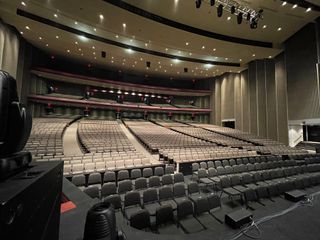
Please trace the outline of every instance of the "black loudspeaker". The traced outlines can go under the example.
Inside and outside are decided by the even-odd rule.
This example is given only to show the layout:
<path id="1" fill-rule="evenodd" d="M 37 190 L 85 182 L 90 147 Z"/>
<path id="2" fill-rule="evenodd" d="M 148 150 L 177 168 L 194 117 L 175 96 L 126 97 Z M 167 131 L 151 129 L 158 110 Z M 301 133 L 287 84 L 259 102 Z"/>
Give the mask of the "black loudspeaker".
<path id="1" fill-rule="evenodd" d="M 297 202 L 302 200 L 305 199 L 306 195 L 306 193 L 299 190 L 294 190 L 286 192 L 284 194 L 285 199 L 286 199 L 293 202 Z"/>
<path id="2" fill-rule="evenodd" d="M 63 161 L 53 161 L 42 163 L 33 163 L 29 165 L 27 169 L 11 177 L 0 183 L 0 231 L 2 240 L 25 239 L 42 240 L 59 240 L 60 208 L 63 171 Z"/>
<path id="3" fill-rule="evenodd" d="M 188 72 L 188 68 L 184 68 L 184 72 L 187 73 Z"/>
<path id="4" fill-rule="evenodd" d="M 250 223 L 252 220 L 252 213 L 244 209 L 239 209 L 239 210 L 232 212 L 226 215 L 225 216 L 225 221 L 230 227 L 235 228 L 233 229 L 239 228 L 245 224 Z"/>
<path id="5" fill-rule="evenodd" d="M 152 62 L 148 61 L 147 60 L 146 65 L 149 69 L 151 67 L 151 63 Z"/>
<path id="6" fill-rule="evenodd" d="M 101 57 L 104 58 L 106 58 L 106 52 L 104 51 L 101 52 Z"/>

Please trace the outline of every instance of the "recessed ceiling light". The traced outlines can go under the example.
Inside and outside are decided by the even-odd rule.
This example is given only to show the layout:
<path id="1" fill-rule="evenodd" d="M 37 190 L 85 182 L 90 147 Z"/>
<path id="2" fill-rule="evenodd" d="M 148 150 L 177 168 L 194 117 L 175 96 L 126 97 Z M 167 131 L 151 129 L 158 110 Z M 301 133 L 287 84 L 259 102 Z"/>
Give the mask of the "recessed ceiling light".
<path id="1" fill-rule="evenodd" d="M 23 35 L 24 34 L 21 30 L 20 34 Z"/>
<path id="2" fill-rule="evenodd" d="M 95 49 L 95 46 L 92 46 L 92 49 Z"/>
<path id="3" fill-rule="evenodd" d="M 267 25 L 263 25 L 263 29 L 267 28 Z"/>
<path id="4" fill-rule="evenodd" d="M 85 54 L 81 53 L 81 57 L 82 56 Z"/>
<path id="5" fill-rule="evenodd" d="M 79 42 L 75 41 L 75 44 L 78 45 L 78 43 Z"/>
<path id="6" fill-rule="evenodd" d="M 145 43 L 145 47 L 149 46 L 148 45 L 148 43 Z"/>
<path id="7" fill-rule="evenodd" d="M 40 35 L 39 40 L 42 40 L 42 37 Z"/>
<path id="8" fill-rule="evenodd" d="M 70 50 L 68 48 L 67 52 L 70 53 Z"/>
<path id="9" fill-rule="evenodd" d="M 202 49 L 205 49 L 205 46 L 202 46 Z"/>
<path id="10" fill-rule="evenodd" d="M 168 48 L 164 49 L 167 51 L 168 51 Z"/>
<path id="11" fill-rule="evenodd" d="M 93 52 L 93 56 L 94 55 L 97 53 Z"/>
<path id="12" fill-rule="evenodd" d="M 131 54 L 132 52 L 133 54 L 133 50 L 129 48 L 128 50 L 127 48 L 127 52 Z"/>
<path id="13" fill-rule="evenodd" d="M 291 7 L 294 9 L 298 7 L 298 6 L 299 5 L 295 4 Z"/>
<path id="14" fill-rule="evenodd" d="M 189 44 L 189 42 L 184 43 L 188 46 Z"/>
<path id="15" fill-rule="evenodd" d="M 81 48 L 77 49 L 80 51 L 81 51 Z"/>
<path id="16" fill-rule="evenodd" d="M 178 51 L 178 54 L 181 54 L 181 51 Z"/>
<path id="17" fill-rule="evenodd" d="M 121 25 L 125 28 L 126 27 L 126 23 L 124 23 Z"/>
<path id="18" fill-rule="evenodd" d="M 56 14 L 53 15 L 55 16 L 53 17 L 58 18 L 58 15 Z"/>
<path id="19" fill-rule="evenodd" d="M 228 60 L 228 58 L 225 58 L 225 60 Z"/>
<path id="20" fill-rule="evenodd" d="M 213 51 L 216 51 L 216 48 L 214 48 Z"/>
<path id="21" fill-rule="evenodd" d="M 26 6 L 26 3 L 23 1 L 22 0 L 21 5 Z"/>
<path id="22" fill-rule="evenodd" d="M 135 67 L 135 65 L 132 65 L 132 67 Z"/>
<path id="23" fill-rule="evenodd" d="M 50 45 L 47 43 L 46 46 L 47 47 Z"/>
<path id="24" fill-rule="evenodd" d="M 285 6 L 287 3 L 285 0 L 282 4 L 282 6 Z"/>
<path id="25" fill-rule="evenodd" d="M 189 55 L 191 56 L 192 54 L 190 51 Z"/>
<path id="26" fill-rule="evenodd" d="M 140 58 L 140 61 L 143 61 L 143 58 Z"/>
<path id="27" fill-rule="evenodd" d="M 119 38 L 119 36 L 117 35 L 114 37 Z"/>
<path id="28" fill-rule="evenodd" d="M 114 63 L 113 59 L 112 61 L 111 59 L 111 63 Z"/>
<path id="29" fill-rule="evenodd" d="M 96 57 L 93 58 L 96 59 Z"/>
<path id="30" fill-rule="evenodd" d="M 96 32 L 98 30 L 95 28 L 92 29 Z"/>
<path id="31" fill-rule="evenodd" d="M 242 62 L 242 59 L 239 59 L 240 62 Z"/>
<path id="32" fill-rule="evenodd" d="M 75 21 L 75 25 L 79 24 L 77 23 L 79 22 Z"/>
<path id="33" fill-rule="evenodd" d="M 104 18 L 104 17 L 101 13 L 99 16 L 100 20 L 103 20 Z"/>
<path id="34" fill-rule="evenodd" d="M 257 55 L 253 54 L 252 53 L 252 57 L 255 57 Z"/>
<path id="35" fill-rule="evenodd" d="M 57 34 L 56 39 L 59 39 L 59 36 Z"/>
<path id="36" fill-rule="evenodd" d="M 272 56 L 269 56 L 269 58 L 272 58 Z"/>
<path id="37" fill-rule="evenodd" d="M 230 15 L 227 19 L 229 22 L 231 19 Z"/>
<path id="38" fill-rule="evenodd" d="M 310 12 L 312 10 L 310 6 L 309 8 L 307 8 L 306 12 Z"/>
<path id="39" fill-rule="evenodd" d="M 282 29 L 280 26 L 277 30 L 277 31 L 281 31 Z"/>
<path id="40" fill-rule="evenodd" d="M 30 27 L 28 26 L 24 27 L 28 30 L 30 30 Z"/>
<path id="41" fill-rule="evenodd" d="M 133 42 L 133 39 L 130 39 L 130 42 Z"/>

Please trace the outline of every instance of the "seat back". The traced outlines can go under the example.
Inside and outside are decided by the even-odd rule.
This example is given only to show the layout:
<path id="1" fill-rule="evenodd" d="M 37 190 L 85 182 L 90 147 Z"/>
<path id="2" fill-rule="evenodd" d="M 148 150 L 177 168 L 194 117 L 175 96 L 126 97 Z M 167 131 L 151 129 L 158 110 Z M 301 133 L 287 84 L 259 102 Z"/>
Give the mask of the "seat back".
<path id="1" fill-rule="evenodd" d="M 145 209 L 141 209 L 132 215 L 130 219 L 130 226 L 140 230 L 148 228 L 151 226 L 150 220 L 150 216 L 149 212 Z"/>
<path id="2" fill-rule="evenodd" d="M 173 210 L 171 206 L 169 205 L 165 205 L 158 207 L 156 210 L 156 225 L 158 226 L 162 224 L 165 224 L 169 222 L 173 222 L 174 217 L 173 212 Z"/>

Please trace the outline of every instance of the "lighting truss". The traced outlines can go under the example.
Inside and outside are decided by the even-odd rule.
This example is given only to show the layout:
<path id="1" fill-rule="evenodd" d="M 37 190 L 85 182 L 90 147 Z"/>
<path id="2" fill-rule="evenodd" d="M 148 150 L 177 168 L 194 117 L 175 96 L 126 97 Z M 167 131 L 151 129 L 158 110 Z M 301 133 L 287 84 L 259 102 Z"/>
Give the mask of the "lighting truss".
<path id="1" fill-rule="evenodd" d="M 247 21 L 251 23 L 253 22 L 257 24 L 259 20 L 263 19 L 263 14 L 262 16 L 263 10 L 261 9 L 257 10 L 250 7 L 246 4 L 241 2 L 242 1 L 228 0 L 217 0 L 215 1 L 215 5 L 217 8 L 220 4 L 223 5 L 223 10 L 229 12 L 230 14 L 234 6 L 236 11 L 232 14 L 237 15 L 242 12 L 242 19 Z M 206 0 L 202 2 L 204 2 L 210 5 L 210 0 Z"/>

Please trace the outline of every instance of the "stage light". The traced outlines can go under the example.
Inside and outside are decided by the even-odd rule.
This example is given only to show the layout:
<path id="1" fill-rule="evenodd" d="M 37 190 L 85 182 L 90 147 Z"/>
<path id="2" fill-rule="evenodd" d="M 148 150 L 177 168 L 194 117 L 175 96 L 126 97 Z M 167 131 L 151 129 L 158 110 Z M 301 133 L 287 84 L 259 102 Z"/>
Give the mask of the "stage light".
<path id="1" fill-rule="evenodd" d="M 201 0 L 197 0 L 195 1 L 196 7 L 198 10 L 201 6 Z"/>
<path id="2" fill-rule="evenodd" d="M 258 24 L 257 23 L 255 19 L 253 19 L 250 23 L 250 28 L 252 29 L 256 29 Z"/>
<path id="3" fill-rule="evenodd" d="M 237 23 L 240 24 L 242 23 L 243 15 L 243 14 L 241 11 L 237 16 Z"/>
<path id="4" fill-rule="evenodd" d="M 234 14 L 236 10 L 236 8 L 237 7 L 233 6 L 230 8 L 231 14 Z"/>
<path id="5" fill-rule="evenodd" d="M 213 6 L 215 5 L 215 0 L 210 0 L 210 5 Z"/>
<path id="6" fill-rule="evenodd" d="M 246 18 L 248 22 L 249 20 L 250 22 L 251 15 L 248 11 Z"/>
<path id="7" fill-rule="evenodd" d="M 223 6 L 224 5 L 220 4 L 217 9 L 217 13 L 218 17 L 222 17 L 223 13 Z"/>

